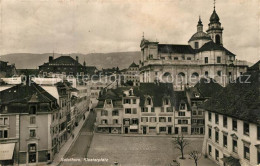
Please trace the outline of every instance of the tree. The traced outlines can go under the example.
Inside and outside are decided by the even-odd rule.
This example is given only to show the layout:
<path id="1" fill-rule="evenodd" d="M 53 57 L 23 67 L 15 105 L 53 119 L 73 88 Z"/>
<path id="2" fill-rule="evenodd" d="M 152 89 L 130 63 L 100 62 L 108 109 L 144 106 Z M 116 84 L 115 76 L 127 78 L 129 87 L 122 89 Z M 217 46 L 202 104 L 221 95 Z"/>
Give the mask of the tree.
<path id="1" fill-rule="evenodd" d="M 183 134 L 181 137 L 179 136 L 172 142 L 175 144 L 175 148 L 180 150 L 181 152 L 181 156 L 182 154 L 181 159 L 184 159 L 184 149 L 188 144 L 189 146 L 189 142 L 188 141 L 184 139 Z"/>
<path id="2" fill-rule="evenodd" d="M 198 161 L 201 157 L 202 156 L 200 152 L 197 151 L 193 151 L 189 153 L 189 156 L 192 158 L 189 158 L 194 160 L 196 166 L 197 166 L 198 162 Z"/>

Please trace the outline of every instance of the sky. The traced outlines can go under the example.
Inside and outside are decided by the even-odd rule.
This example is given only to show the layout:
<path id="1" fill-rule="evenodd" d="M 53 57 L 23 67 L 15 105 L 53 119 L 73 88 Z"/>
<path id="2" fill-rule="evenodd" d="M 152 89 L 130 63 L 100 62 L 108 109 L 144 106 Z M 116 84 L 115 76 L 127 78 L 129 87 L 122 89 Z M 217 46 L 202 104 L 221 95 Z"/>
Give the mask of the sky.
<path id="1" fill-rule="evenodd" d="M 189 39 L 196 31 L 196 26 L 200 14 L 204 27 L 204 31 L 207 31 L 210 16 L 213 11 L 213 0 L 106 0 L 19 0 L 0 0 L 1 27 L 0 32 L 0 55 L 11 53 L 48 53 L 53 52 L 65 54 L 72 53 L 102 53 L 115 52 L 140 51 L 139 47 L 143 32 L 146 39 L 157 41 L 162 44 L 187 44 Z M 237 55 L 237 59 L 255 62 L 260 59 L 260 30 L 259 26 L 260 22 L 260 0 L 216 0 L 216 9 L 223 27 L 224 27 L 223 36 L 224 47 Z"/>

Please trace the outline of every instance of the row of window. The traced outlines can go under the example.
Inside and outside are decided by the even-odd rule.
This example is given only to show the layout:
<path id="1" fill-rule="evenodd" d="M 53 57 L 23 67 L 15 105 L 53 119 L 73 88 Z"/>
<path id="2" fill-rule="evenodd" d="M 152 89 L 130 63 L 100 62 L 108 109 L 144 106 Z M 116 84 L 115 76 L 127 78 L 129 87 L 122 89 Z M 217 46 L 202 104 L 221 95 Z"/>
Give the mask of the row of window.
<path id="1" fill-rule="evenodd" d="M 7 117 L 0 117 L 0 125 L 9 125 L 9 118 Z"/>
<path id="2" fill-rule="evenodd" d="M 250 127 L 249 123 L 245 122 L 243 122 L 243 131 L 244 135 L 245 135 L 249 136 L 250 132 Z M 232 119 L 232 130 L 237 131 L 238 131 L 237 121 L 236 119 Z M 227 116 L 223 116 L 223 123 L 222 121 L 223 127 L 227 128 L 228 126 L 228 118 Z M 215 124 L 219 124 L 219 116 L 216 112 L 215 115 Z M 210 111 L 208 114 L 208 121 L 212 121 L 212 114 Z M 258 127 L 257 137 L 259 141 L 260 139 L 260 127 Z"/>
<path id="3" fill-rule="evenodd" d="M 218 56 L 217 59 L 217 63 L 221 63 L 221 57 Z M 209 60 L 208 57 L 205 57 L 204 60 L 205 63 L 208 63 Z"/>

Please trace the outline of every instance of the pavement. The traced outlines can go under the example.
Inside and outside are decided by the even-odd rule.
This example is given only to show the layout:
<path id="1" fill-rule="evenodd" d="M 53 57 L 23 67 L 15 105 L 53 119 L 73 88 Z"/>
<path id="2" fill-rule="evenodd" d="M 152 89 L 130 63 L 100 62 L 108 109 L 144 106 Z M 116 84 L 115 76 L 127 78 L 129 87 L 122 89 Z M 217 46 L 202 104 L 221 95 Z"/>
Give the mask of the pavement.
<path id="1" fill-rule="evenodd" d="M 181 156 L 177 157 L 176 161 L 181 165 L 178 166 L 195 166 L 194 160 L 189 158 L 191 157 L 188 155 L 184 155 L 185 160 L 180 159 Z M 218 166 L 218 164 L 217 164 L 211 160 L 207 158 L 204 157 L 204 156 L 200 156 L 202 157 L 198 160 L 198 166 Z"/>
<path id="2" fill-rule="evenodd" d="M 60 153 L 55 154 L 54 159 L 52 163 L 49 165 L 55 165 L 55 166 L 60 164 L 61 160 L 61 159 L 65 157 L 65 155 L 71 147 L 72 145 L 76 140 L 80 132 L 80 131 L 85 123 L 86 123 L 87 120 L 88 122 L 88 117 L 90 112 L 88 111 L 86 111 L 85 116 L 86 117 L 84 121 L 83 119 L 77 124 L 79 125 L 75 128 L 74 128 L 73 132 L 74 134 L 74 138 L 70 137 L 62 147 L 59 152 Z"/>

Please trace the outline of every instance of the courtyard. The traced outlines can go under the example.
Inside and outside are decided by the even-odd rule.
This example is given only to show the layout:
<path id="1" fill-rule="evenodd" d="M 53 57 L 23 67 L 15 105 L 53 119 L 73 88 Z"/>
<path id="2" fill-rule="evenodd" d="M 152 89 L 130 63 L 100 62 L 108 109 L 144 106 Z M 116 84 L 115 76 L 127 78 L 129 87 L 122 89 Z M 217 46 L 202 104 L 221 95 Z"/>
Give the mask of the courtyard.
<path id="1" fill-rule="evenodd" d="M 87 165 L 112 165 L 116 162 L 118 162 L 118 165 L 154 165 L 168 165 L 180 155 L 180 151 L 174 148 L 174 146 L 171 141 L 174 139 L 169 136 L 135 136 L 117 135 L 95 134 L 92 141 L 87 157 L 88 161 L 84 163 Z M 186 154 L 193 150 L 202 151 L 203 138 L 187 138 L 190 144 L 186 147 L 185 152 Z M 95 161 L 91 162 L 90 160 L 96 160 L 99 159 L 109 159 L 106 161 Z"/>

